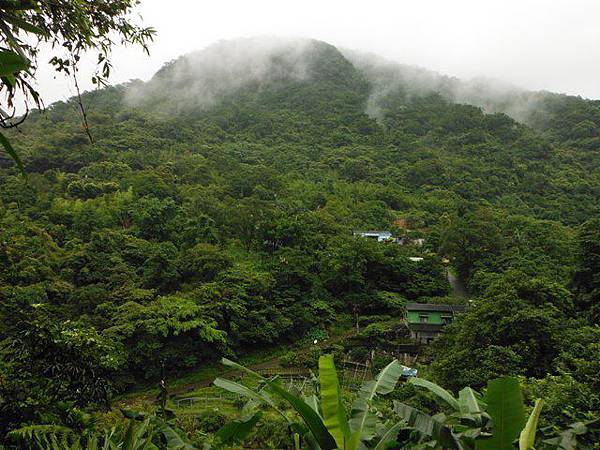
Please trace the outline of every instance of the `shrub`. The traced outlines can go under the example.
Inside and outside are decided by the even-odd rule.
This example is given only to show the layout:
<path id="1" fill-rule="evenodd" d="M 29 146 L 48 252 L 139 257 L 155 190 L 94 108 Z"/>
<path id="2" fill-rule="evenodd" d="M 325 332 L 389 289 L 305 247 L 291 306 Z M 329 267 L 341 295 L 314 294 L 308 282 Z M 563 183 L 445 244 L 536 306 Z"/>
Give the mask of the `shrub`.
<path id="1" fill-rule="evenodd" d="M 227 418 L 222 412 L 217 409 L 207 410 L 200 414 L 198 423 L 198 427 L 205 432 L 209 432 L 213 433 L 219 430 L 226 422 Z"/>

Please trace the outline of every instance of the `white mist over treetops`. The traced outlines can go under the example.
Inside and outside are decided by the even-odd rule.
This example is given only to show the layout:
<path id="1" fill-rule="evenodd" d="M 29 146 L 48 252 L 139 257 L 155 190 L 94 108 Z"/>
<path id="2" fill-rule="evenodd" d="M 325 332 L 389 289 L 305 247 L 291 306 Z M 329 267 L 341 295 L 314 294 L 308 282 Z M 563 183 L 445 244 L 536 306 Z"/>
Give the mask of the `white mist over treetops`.
<path id="1" fill-rule="evenodd" d="M 310 55 L 315 50 L 315 41 L 307 39 L 297 39 L 266 37 L 251 38 L 217 42 L 202 50 L 185 55 L 164 65 L 148 83 L 133 85 L 128 91 L 127 100 L 130 104 L 135 105 L 168 97 L 171 108 L 180 111 L 192 109 L 203 109 L 213 106 L 219 99 L 244 87 L 259 89 L 287 81 L 304 81 L 309 79 L 311 75 L 309 68 Z"/>
<path id="2" fill-rule="evenodd" d="M 329 76 L 334 83 L 348 83 L 348 78 L 363 79 L 369 88 L 364 104 L 364 110 L 371 118 L 382 119 L 382 105 L 386 98 L 401 91 L 407 99 L 432 94 L 439 94 L 452 103 L 463 103 L 480 107 L 487 112 L 503 112 L 520 121 L 527 122 L 535 115 L 544 115 L 543 107 L 540 101 L 547 93 L 527 91 L 500 81 L 481 78 L 465 81 L 442 75 L 426 69 L 389 61 L 377 55 L 348 49 L 339 50 L 329 44 L 311 39 L 271 37 L 264 36 L 216 42 L 204 49 L 180 57 L 164 65 L 148 83 L 134 82 L 129 85 L 126 95 L 126 102 L 131 106 L 152 106 L 156 111 L 170 114 L 211 108 L 228 96 L 244 90 L 259 92 L 266 89 L 285 87 L 289 83 L 310 83 L 323 76 Z M 333 71 L 323 63 L 332 60 L 342 69 Z"/>

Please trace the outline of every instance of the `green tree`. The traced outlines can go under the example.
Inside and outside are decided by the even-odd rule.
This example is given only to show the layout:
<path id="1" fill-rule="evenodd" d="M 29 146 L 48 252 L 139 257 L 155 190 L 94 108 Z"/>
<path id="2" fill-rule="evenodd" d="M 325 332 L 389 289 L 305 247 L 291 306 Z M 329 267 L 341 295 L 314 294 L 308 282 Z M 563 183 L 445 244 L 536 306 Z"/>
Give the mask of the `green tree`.
<path id="1" fill-rule="evenodd" d="M 0 347 L 0 372 L 3 381 L 0 385 L 0 413 L 2 430 L 6 431 L 17 424 L 41 420 L 44 414 L 53 411 L 59 402 L 71 402 L 80 407 L 95 405 L 108 409 L 111 396 L 120 387 L 115 385 L 114 378 L 124 364 L 124 350 L 117 341 L 104 337 L 93 328 L 67 322 L 63 323 L 53 321 L 44 303 L 33 303 L 18 290 L 11 293 L 4 292 L 1 313 L 3 320 L 10 316 L 11 328 L 2 330 L 2 339 Z"/>
<path id="2" fill-rule="evenodd" d="M 187 283 L 195 283 L 212 281 L 218 274 L 232 266 L 232 262 L 223 249 L 213 245 L 200 243 L 191 248 L 184 251 L 179 257 L 178 264 L 181 275 Z"/>
<path id="3" fill-rule="evenodd" d="M 119 342 L 123 342 L 128 352 L 128 364 L 133 373 L 146 379 L 155 378 L 160 374 L 162 367 L 169 371 L 174 371 L 179 368 L 193 367 L 204 361 L 213 360 L 216 352 L 223 351 L 226 345 L 226 333 L 217 328 L 217 324 L 202 307 L 192 300 L 176 296 L 162 296 L 146 305 L 130 302 L 115 308 L 111 305 L 104 305 L 111 326 L 102 331 L 104 335 Z"/>
<path id="4" fill-rule="evenodd" d="M 551 303 L 535 304 L 536 299 L 519 290 L 510 280 L 508 276 L 490 285 L 483 297 L 475 299 L 469 309 L 457 319 L 435 343 L 432 348 L 434 357 L 433 368 L 435 375 L 444 385 L 456 388 L 461 385 L 481 386 L 491 377 L 501 375 L 514 375 L 523 373 L 529 376 L 541 377 L 555 369 L 554 360 L 560 351 L 561 337 L 565 327 L 564 316 L 557 307 Z"/>
<path id="5" fill-rule="evenodd" d="M 467 213 L 463 216 L 450 219 L 444 230 L 440 249 L 444 254 L 451 256 L 461 278 L 468 281 L 475 271 L 487 267 L 494 267 L 498 264 L 494 260 L 507 246 L 497 219 L 489 209 L 480 208 L 475 211 Z"/>
<path id="6" fill-rule="evenodd" d="M 574 277 L 574 286 L 577 292 L 576 300 L 578 309 L 593 323 L 600 324 L 600 224 L 600 219 L 594 218 L 582 225 L 579 237 L 579 243 L 581 251 L 580 262 L 578 269 Z"/>
<path id="7" fill-rule="evenodd" d="M 96 84 L 103 85 L 111 70 L 110 53 L 114 45 L 113 33 L 120 37 L 123 42 L 138 44 L 147 52 L 147 44 L 154 34 L 154 29 L 137 26 L 131 19 L 132 8 L 137 4 L 136 0 L 105 1 L 99 0 L 89 3 L 69 0 L 43 1 L 15 0 L 0 5 L 0 60 L 2 67 L 0 91 L 6 98 L 4 106 L 8 108 L 0 119 L 0 126 L 11 127 L 15 125 L 11 120 L 16 111 L 14 100 L 17 93 L 24 94 L 26 108 L 32 99 L 36 106 L 42 106 L 42 100 L 34 85 L 39 46 L 44 43 L 52 43 L 53 56 L 49 59 L 56 71 L 76 75 L 77 66 L 81 53 L 95 51 L 98 56 L 98 71 L 91 80 Z M 0 141 L 22 170 L 22 164 L 18 156 L 4 135 L 0 135 Z M 66 51 L 66 57 L 61 54 L 59 48 Z M 84 119 L 87 127 L 87 122 L 84 111 Z"/>

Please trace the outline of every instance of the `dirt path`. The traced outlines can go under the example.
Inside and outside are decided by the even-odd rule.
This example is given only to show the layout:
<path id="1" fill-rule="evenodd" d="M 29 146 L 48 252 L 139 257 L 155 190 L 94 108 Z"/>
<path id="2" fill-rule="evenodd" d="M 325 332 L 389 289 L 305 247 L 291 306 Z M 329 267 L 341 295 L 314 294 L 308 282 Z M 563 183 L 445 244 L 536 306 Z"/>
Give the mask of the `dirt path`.
<path id="1" fill-rule="evenodd" d="M 462 281 L 453 273 L 449 270 L 447 270 L 447 278 L 453 290 L 454 295 L 460 298 L 467 299 L 471 296 L 468 290 Z"/>

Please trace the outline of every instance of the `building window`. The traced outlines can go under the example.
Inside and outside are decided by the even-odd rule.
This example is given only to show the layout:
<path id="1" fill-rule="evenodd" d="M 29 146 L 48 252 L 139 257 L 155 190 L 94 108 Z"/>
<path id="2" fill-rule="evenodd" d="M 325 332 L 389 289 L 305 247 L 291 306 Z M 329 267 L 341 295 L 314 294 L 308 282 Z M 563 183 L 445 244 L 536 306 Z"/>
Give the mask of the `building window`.
<path id="1" fill-rule="evenodd" d="M 428 321 L 428 315 L 424 314 L 421 314 L 419 315 L 420 323 L 427 323 Z"/>
<path id="2" fill-rule="evenodd" d="M 442 322 L 444 325 L 448 325 L 449 324 L 452 322 L 452 316 L 442 316 Z"/>

